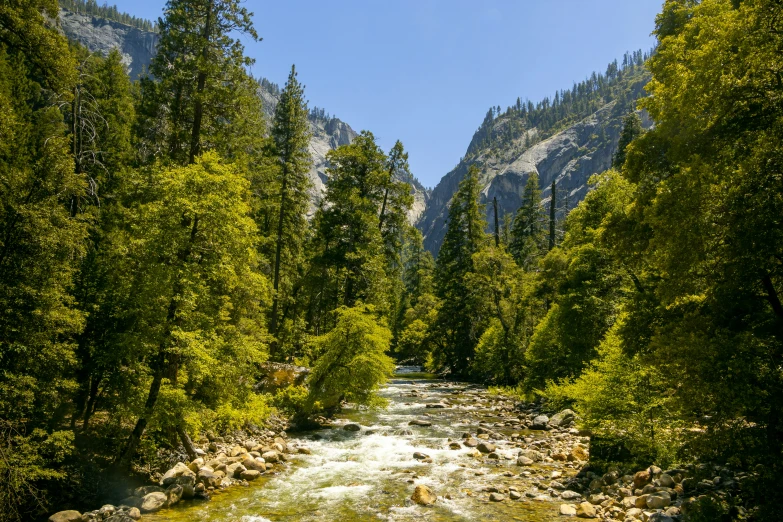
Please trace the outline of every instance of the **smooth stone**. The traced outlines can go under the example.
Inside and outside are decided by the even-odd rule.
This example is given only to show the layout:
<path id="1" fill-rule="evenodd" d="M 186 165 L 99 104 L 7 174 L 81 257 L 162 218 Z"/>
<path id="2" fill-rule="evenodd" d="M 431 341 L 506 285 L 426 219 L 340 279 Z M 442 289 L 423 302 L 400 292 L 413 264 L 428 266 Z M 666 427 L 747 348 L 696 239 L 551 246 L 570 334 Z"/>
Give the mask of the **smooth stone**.
<path id="1" fill-rule="evenodd" d="M 343 426 L 343 430 L 348 431 L 357 432 L 361 430 L 361 426 L 358 424 L 354 423 L 350 423 Z"/>
<path id="2" fill-rule="evenodd" d="M 430 426 L 433 424 L 431 422 L 426 420 L 415 419 L 411 421 L 410 420 L 409 425 L 413 426 L 426 427 Z"/>
<path id="3" fill-rule="evenodd" d="M 489 499 L 490 501 L 495 502 L 501 502 L 506 500 L 506 496 L 500 493 L 491 493 Z"/>
<path id="4" fill-rule="evenodd" d="M 560 497 L 565 500 L 575 500 L 581 498 L 581 496 L 579 493 L 569 490 L 567 490 L 560 493 Z"/>
<path id="5" fill-rule="evenodd" d="M 241 472 L 240 477 L 241 479 L 249 481 L 252 481 L 258 478 L 261 474 L 261 472 L 257 470 L 251 469 Z"/>
<path id="6" fill-rule="evenodd" d="M 559 510 L 560 515 L 565 516 L 569 516 L 571 517 L 576 516 L 577 510 L 575 506 L 568 504 L 561 504 Z"/>
<path id="7" fill-rule="evenodd" d="M 576 511 L 576 516 L 580 518 L 597 518 L 597 512 L 595 506 L 588 502 L 582 502 L 577 506 Z"/>
<path id="8" fill-rule="evenodd" d="M 157 511 L 161 509 L 166 505 L 168 498 L 165 493 L 158 492 L 154 492 L 148 494 L 144 496 L 141 508 L 141 511 L 145 513 L 153 512 Z"/>
<path id="9" fill-rule="evenodd" d="M 488 454 L 493 452 L 496 450 L 496 446 L 493 444 L 485 442 L 482 442 L 478 444 L 477 448 L 480 452 Z"/>
<path id="10" fill-rule="evenodd" d="M 437 498 L 433 491 L 428 487 L 424 485 L 418 485 L 415 489 L 413 495 L 411 496 L 411 500 L 420 505 L 431 505 L 436 502 Z"/>
<path id="11" fill-rule="evenodd" d="M 48 522 L 81 522 L 82 516 L 80 512 L 73 510 L 66 510 L 55 513 L 48 518 Z"/>

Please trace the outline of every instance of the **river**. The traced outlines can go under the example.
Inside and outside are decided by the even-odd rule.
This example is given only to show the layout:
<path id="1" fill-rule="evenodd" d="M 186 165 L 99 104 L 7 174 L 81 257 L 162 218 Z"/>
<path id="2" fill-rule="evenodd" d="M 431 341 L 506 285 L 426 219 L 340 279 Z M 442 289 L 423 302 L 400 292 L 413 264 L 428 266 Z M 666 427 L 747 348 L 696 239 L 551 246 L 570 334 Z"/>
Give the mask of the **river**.
<path id="1" fill-rule="evenodd" d="M 380 393 L 390 401 L 387 408 L 379 410 L 344 410 L 333 429 L 292 435 L 292 443 L 310 448 L 311 455 L 292 455 L 287 469 L 273 476 L 265 476 L 246 487 L 235 487 L 216 495 L 208 502 L 184 502 L 153 515 L 145 515 L 143 520 L 159 522 L 208 521 L 220 522 L 369 521 L 539 521 L 557 520 L 559 502 L 551 488 L 547 495 L 547 483 L 556 478 L 561 481 L 576 472 L 576 466 L 559 462 L 542 463 L 524 468 L 517 466 L 516 459 L 520 444 L 510 440 L 512 434 L 527 445 L 543 444 L 539 439 L 553 436 L 547 432 L 521 430 L 509 420 L 513 414 L 496 405 L 484 388 L 469 384 L 436 380 L 431 376 L 415 373 L 416 368 L 402 367 Z M 497 460 L 465 447 L 450 450 L 449 443 L 462 442 L 463 433 L 475 435 L 480 424 L 504 436 L 491 442 L 497 445 Z M 437 502 L 428 508 L 410 501 L 415 485 L 428 485 L 438 496 Z M 488 490 L 492 487 L 505 494 L 505 501 L 490 503 Z M 341 427 L 347 422 L 360 424 L 361 431 L 347 431 Z M 427 463 L 413 458 L 415 452 L 425 453 L 433 462 Z M 430 421 L 432 426 L 409 426 L 413 419 Z M 508 495 L 510 488 L 520 492 L 521 498 L 512 501 Z M 447 407 L 433 408 L 437 403 Z"/>

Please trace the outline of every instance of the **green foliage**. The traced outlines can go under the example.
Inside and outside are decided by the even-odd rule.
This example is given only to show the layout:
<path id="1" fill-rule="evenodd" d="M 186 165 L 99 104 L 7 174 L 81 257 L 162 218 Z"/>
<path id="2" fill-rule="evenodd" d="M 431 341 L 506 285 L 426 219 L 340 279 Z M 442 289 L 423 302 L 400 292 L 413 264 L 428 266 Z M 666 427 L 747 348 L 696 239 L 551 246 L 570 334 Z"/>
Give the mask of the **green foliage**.
<path id="1" fill-rule="evenodd" d="M 582 425 L 596 436 L 616 440 L 630 450 L 633 455 L 646 457 L 663 466 L 671 465 L 675 460 L 683 425 L 675 421 L 677 417 L 673 401 L 667 396 L 664 375 L 653 365 L 645 364 L 640 356 L 630 356 L 624 352 L 621 339 L 618 334 L 620 322 L 615 324 L 598 347 L 598 355 L 577 378 L 556 384 L 550 380 L 544 394 L 556 404 L 574 406 L 580 414 Z"/>
<path id="2" fill-rule="evenodd" d="M 287 320 L 286 314 L 279 311 L 281 302 L 283 311 L 293 310 L 293 290 L 299 286 L 303 271 L 303 244 L 306 237 L 303 231 L 307 229 L 306 215 L 310 204 L 310 181 L 308 176 L 311 160 L 309 149 L 310 137 L 307 104 L 304 98 L 304 88 L 297 80 L 296 68 L 292 66 L 290 74 L 275 111 L 271 133 L 272 154 L 277 167 L 275 187 L 279 187 L 279 204 L 277 208 L 277 226 L 275 244 L 273 282 L 273 303 L 271 312 L 270 329 L 282 344 L 287 344 L 279 333 L 290 333 L 290 329 L 284 329 L 278 332 L 278 324 Z M 259 187 L 268 194 L 271 186 Z"/>
<path id="3" fill-rule="evenodd" d="M 318 401 L 327 412 L 338 408 L 342 401 L 369 406 L 380 406 L 384 402 L 376 393 L 378 389 L 393 372 L 394 364 L 391 358 L 386 355 L 391 343 L 391 333 L 377 314 L 376 310 L 371 305 L 360 305 L 353 308 L 342 307 L 334 311 L 337 317 L 335 327 L 328 333 L 314 339 L 315 351 L 319 356 L 308 379 L 309 395 L 307 403 L 310 411 Z"/>
<path id="4" fill-rule="evenodd" d="M 509 245 L 509 250 L 518 264 L 528 270 L 533 269 L 542 255 L 546 251 L 545 240 L 544 218 L 541 206 L 541 195 L 537 173 L 530 173 L 523 192 L 521 205 L 514 217 Z"/>
<path id="5" fill-rule="evenodd" d="M 289 415 L 294 415 L 307 410 L 307 403 L 309 395 L 309 389 L 305 386 L 290 386 L 281 389 L 274 395 L 272 403 L 275 407 Z"/>
<path id="6" fill-rule="evenodd" d="M 246 72 L 254 61 L 244 55 L 244 48 L 238 36 L 243 35 L 255 41 L 259 38 L 252 24 L 251 15 L 237 0 L 168 0 L 165 9 L 165 17 L 159 21 L 160 36 L 155 57 L 150 67 L 152 77 L 141 81 L 141 104 L 137 132 L 140 137 L 140 153 L 145 163 L 161 160 L 183 164 L 192 163 L 198 155 L 207 150 L 215 150 L 225 158 L 232 158 L 253 152 L 258 147 L 263 129 L 261 105 L 256 93 L 258 83 Z"/>
<path id="7" fill-rule="evenodd" d="M 465 276 L 473 270 L 473 255 L 488 243 L 483 207 L 479 202 L 478 168 L 471 166 L 451 201 L 446 234 L 437 259 L 434 275 L 435 294 L 441 301 L 433 328 L 433 358 L 436 369 L 449 368 L 455 375 L 466 375 L 475 350 L 485 318 L 475 312 L 477 303 L 471 298 L 471 289 Z"/>
<path id="8" fill-rule="evenodd" d="M 641 118 L 634 112 L 627 114 L 623 121 L 623 127 L 617 147 L 617 151 L 612 160 L 612 167 L 620 170 L 625 162 L 626 153 L 626 149 L 631 142 L 643 134 Z"/>

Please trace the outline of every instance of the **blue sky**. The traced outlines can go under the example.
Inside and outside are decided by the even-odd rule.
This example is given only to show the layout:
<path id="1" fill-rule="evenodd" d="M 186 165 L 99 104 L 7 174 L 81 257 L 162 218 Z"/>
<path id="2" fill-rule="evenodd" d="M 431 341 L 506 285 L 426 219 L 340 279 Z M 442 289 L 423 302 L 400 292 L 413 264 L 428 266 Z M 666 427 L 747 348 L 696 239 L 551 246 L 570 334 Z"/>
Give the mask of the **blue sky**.
<path id="1" fill-rule="evenodd" d="M 409 153 L 412 172 L 427 186 L 432 186 L 458 163 L 490 105 L 505 108 L 519 97 L 536 101 L 589 76 L 592 71 L 605 71 L 606 65 L 629 49 L 649 49 L 655 41 L 650 35 L 663 0 L 280 0 L 274 2 L 246 0 L 245 4 L 252 12 L 262 43 L 246 42 L 246 52 L 257 60 L 253 73 L 283 85 L 291 65 L 295 63 L 311 106 L 316 105 L 347 122 L 356 130 L 371 130 L 386 151 L 400 138 Z M 159 17 L 166 0 L 113 0 L 122 11 L 152 19 Z"/>

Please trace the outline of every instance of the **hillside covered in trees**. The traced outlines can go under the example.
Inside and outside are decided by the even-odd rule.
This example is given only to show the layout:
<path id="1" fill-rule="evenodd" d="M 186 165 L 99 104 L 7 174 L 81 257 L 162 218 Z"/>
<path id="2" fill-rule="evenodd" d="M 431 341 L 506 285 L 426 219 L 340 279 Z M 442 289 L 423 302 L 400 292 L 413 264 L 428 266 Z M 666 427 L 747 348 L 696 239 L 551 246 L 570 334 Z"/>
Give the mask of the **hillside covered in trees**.
<path id="1" fill-rule="evenodd" d="M 489 111 L 460 164 L 426 200 L 424 237 L 410 222 L 417 191 L 402 142 L 385 151 L 367 129 L 324 150 L 323 187 L 314 205 L 312 123 L 334 121 L 322 110 L 309 108 L 294 66 L 283 88 L 251 77 L 242 39 L 259 39 L 250 13 L 240 0 L 168 0 L 149 74 L 132 81 L 118 51 L 91 53 L 56 30 L 57 0 L 25 0 L 0 4 L 0 520 L 38 520 L 62 506 L 97 504 L 118 487 L 166 469 L 165 454 L 180 451 L 194 464 L 200 456 L 194 443 L 242 430 L 259 432 L 279 414 L 304 430 L 337 413 L 345 403 L 383 408 L 379 390 L 398 362 L 415 363 L 441 376 L 490 386 L 539 412 L 569 408 L 580 429 L 591 437 L 590 461 L 582 472 L 598 478 L 598 493 L 616 483 L 619 466 L 722 469 L 713 482 L 677 483 L 683 511 L 663 516 L 685 520 L 778 520 L 783 488 L 783 170 L 780 58 L 783 6 L 776 0 L 667 0 L 656 20 L 654 52 L 639 52 L 538 104 L 523 102 Z M 307 369 L 306 379 L 271 395 L 258 386 L 268 362 L 296 364 Z M 731 481 L 729 496 L 712 486 Z"/>

